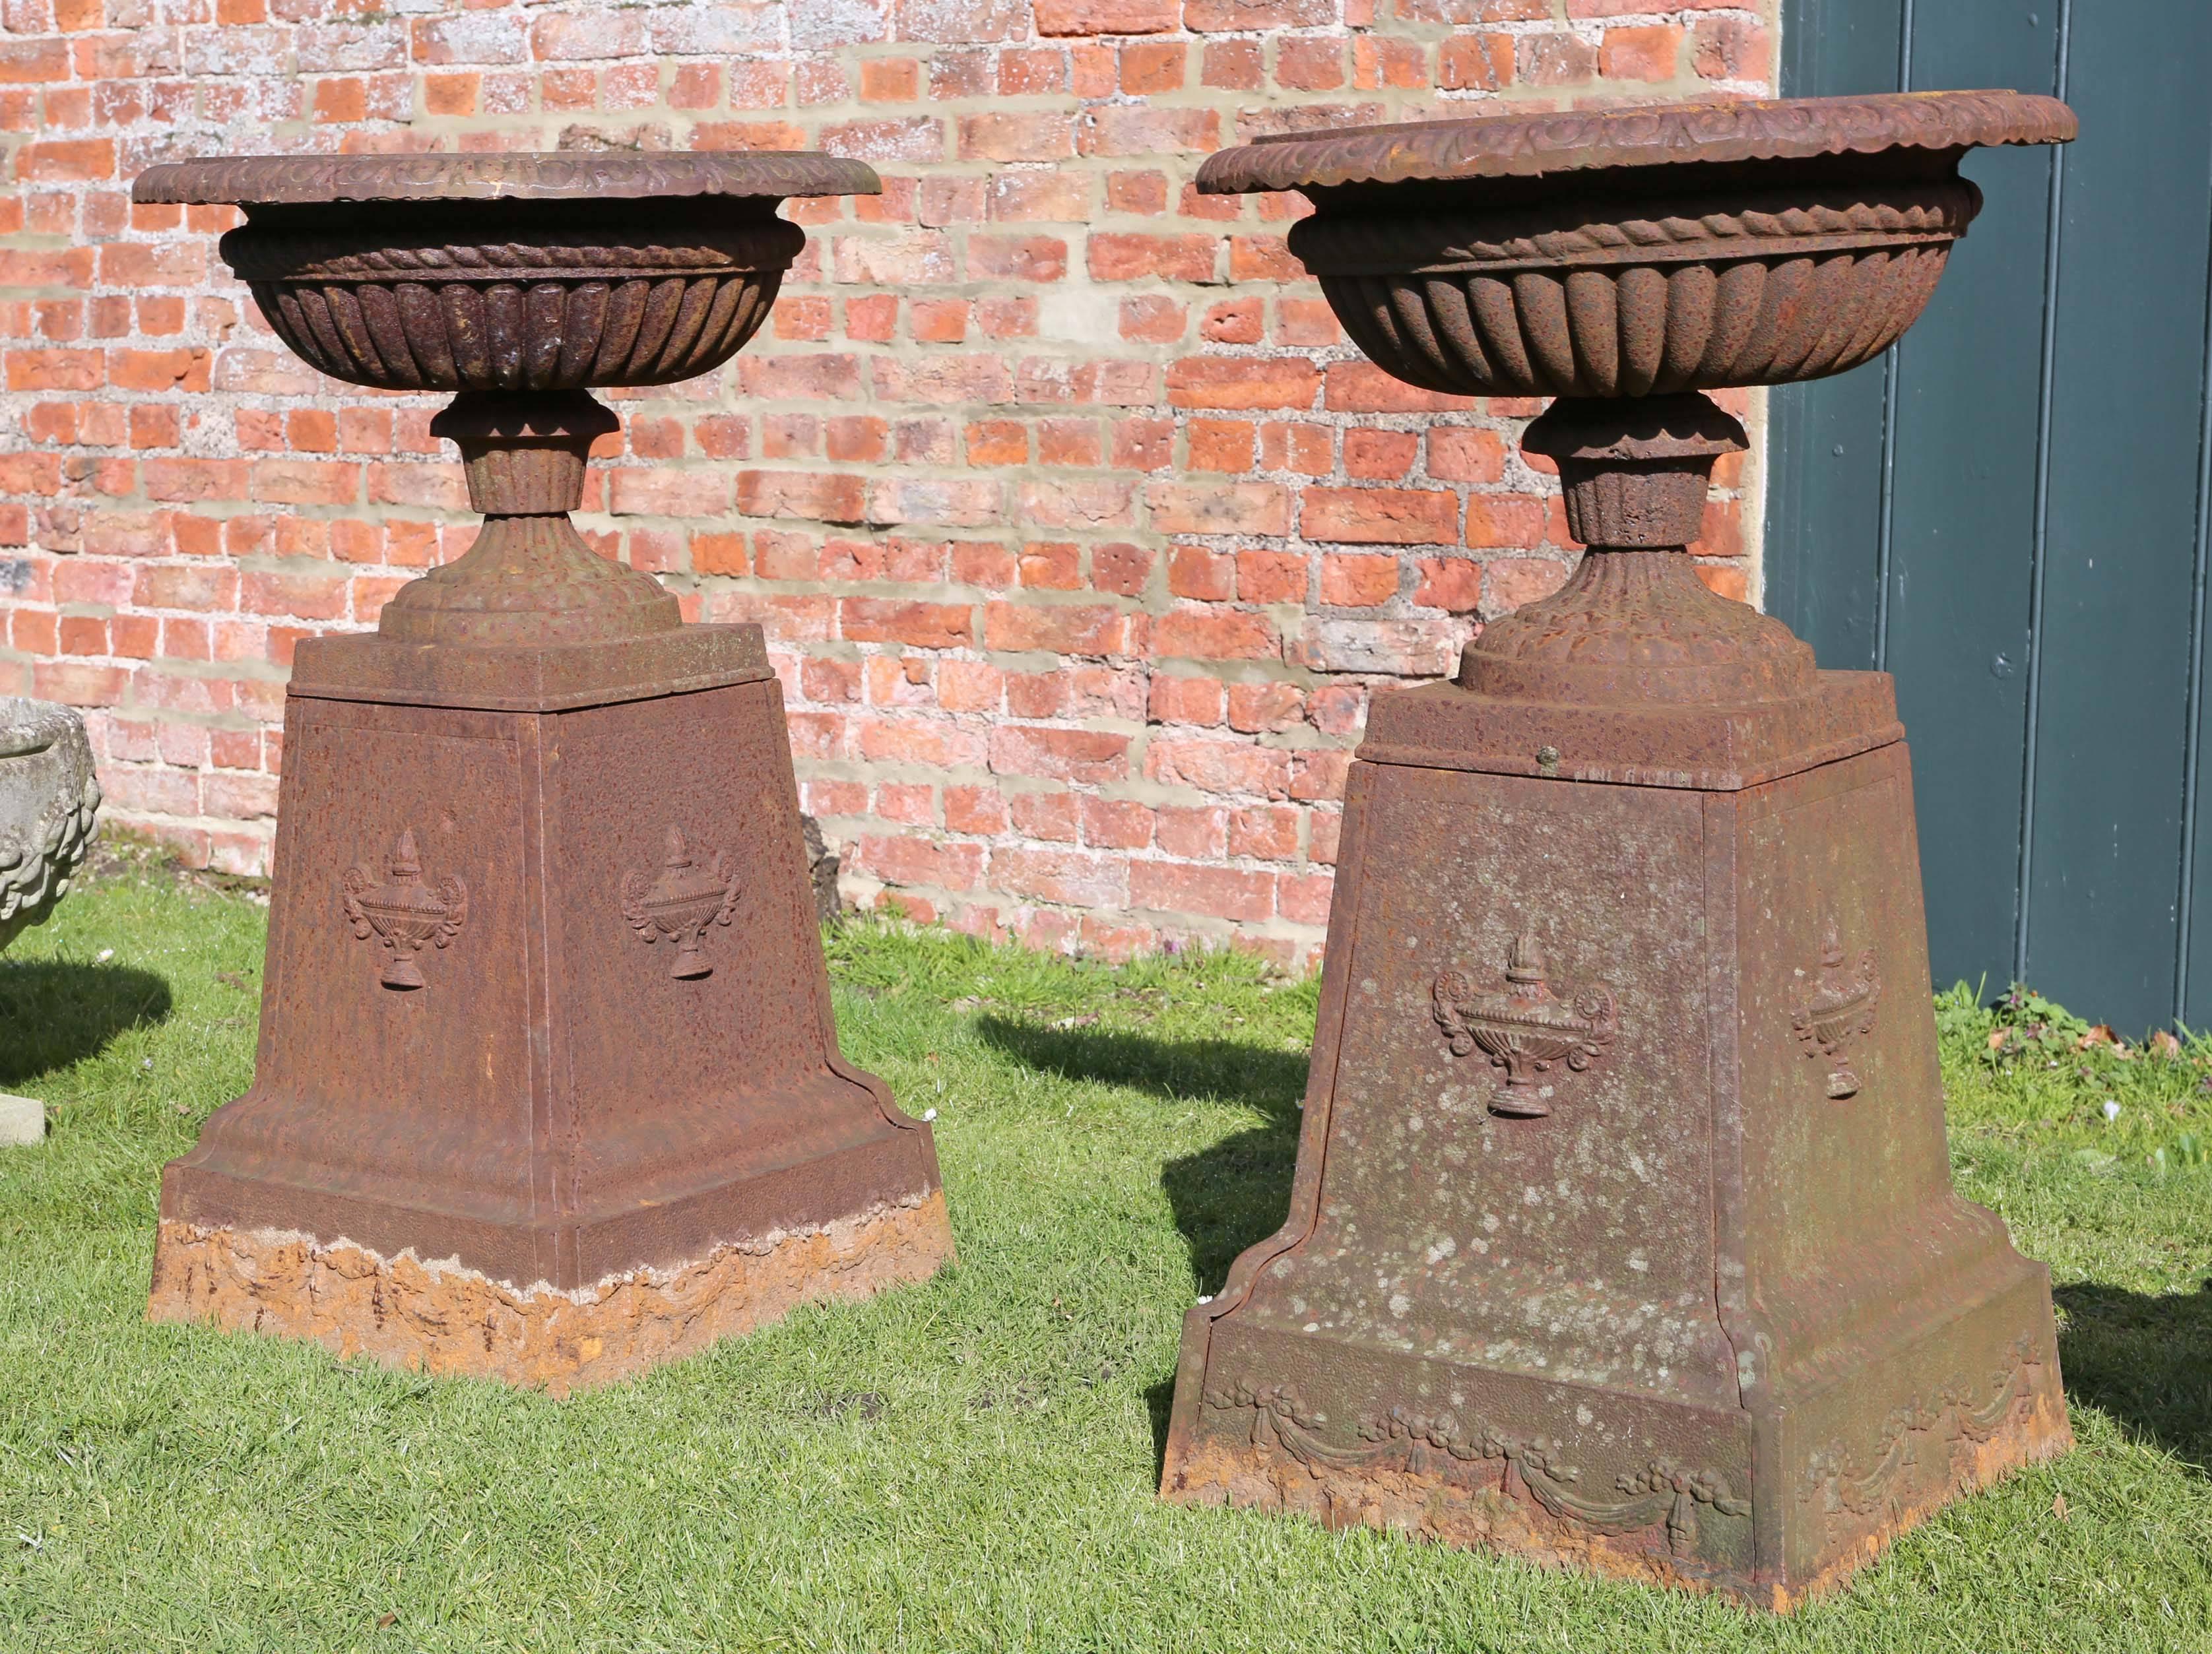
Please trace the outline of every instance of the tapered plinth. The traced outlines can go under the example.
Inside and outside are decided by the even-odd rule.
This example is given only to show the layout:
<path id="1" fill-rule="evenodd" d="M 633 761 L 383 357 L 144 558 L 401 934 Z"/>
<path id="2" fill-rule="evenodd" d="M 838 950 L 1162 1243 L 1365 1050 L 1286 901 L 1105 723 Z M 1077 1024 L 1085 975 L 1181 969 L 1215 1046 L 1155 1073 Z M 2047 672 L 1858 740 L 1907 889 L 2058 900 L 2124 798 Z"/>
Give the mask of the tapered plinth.
<path id="1" fill-rule="evenodd" d="M 260 1047 L 253 1089 L 210 1118 L 197 1148 L 166 1169 L 151 1314 L 317 1339 L 339 1353 L 565 1390 L 615 1379 L 776 1318 L 798 1303 L 927 1277 L 951 1251 L 930 1130 L 896 1109 L 882 1083 L 844 1063 L 836 1045 L 780 694 L 755 627 L 694 627 L 585 649 L 471 649 L 362 636 L 301 645 L 290 697 Z"/>
<path id="2" fill-rule="evenodd" d="M 1844 1578 L 1893 1536 L 1963 1490 L 2069 1445 L 2045 1269 L 2014 1253 L 1997 1218 L 1950 1190 L 1907 764 L 1886 676 L 1819 673 L 1808 695 L 1742 708 L 1562 709 L 1440 685 L 1379 701 L 1352 779 L 1290 1221 L 1237 1262 L 1224 1290 L 1187 1318 L 1163 1488 L 1169 1498 L 1291 1510 L 1654 1581 L 1725 1590 L 1778 1609 Z"/>

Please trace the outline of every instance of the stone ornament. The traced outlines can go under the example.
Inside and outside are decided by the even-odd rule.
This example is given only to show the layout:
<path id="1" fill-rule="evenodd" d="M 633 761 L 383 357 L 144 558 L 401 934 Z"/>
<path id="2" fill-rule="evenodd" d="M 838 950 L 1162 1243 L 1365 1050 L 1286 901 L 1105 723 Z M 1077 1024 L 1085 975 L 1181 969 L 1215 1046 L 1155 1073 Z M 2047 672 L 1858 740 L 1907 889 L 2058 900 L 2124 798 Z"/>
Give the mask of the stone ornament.
<path id="1" fill-rule="evenodd" d="M 0 698 L 0 950 L 23 930 L 43 922 L 69 888 L 71 875 L 83 860 L 92 837 L 101 796 L 82 719 L 76 711 L 58 705 L 25 699 Z"/>

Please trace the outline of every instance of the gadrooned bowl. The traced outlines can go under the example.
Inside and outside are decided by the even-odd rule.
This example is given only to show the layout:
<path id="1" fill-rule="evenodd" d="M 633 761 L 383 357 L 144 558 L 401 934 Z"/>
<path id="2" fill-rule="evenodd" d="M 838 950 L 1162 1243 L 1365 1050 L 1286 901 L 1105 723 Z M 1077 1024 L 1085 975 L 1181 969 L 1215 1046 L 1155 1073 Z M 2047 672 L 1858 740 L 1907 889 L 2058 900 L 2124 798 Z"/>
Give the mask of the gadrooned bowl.
<path id="1" fill-rule="evenodd" d="M 1881 354 L 1917 319 L 1981 202 L 1978 189 L 1956 172 L 1960 155 L 1977 143 L 2059 142 L 2075 130 L 2072 113 L 2055 100 L 1998 91 L 1752 104 L 1700 104 L 1461 120 L 1268 139 L 1208 158 L 1199 180 L 1207 193 L 1300 188 L 1317 206 L 1289 238 L 1356 344 L 1392 374 L 1428 389 L 1471 395 L 1634 397 L 1806 379 L 1847 371 Z"/>
<path id="2" fill-rule="evenodd" d="M 809 154 L 563 154 L 234 159 L 154 167 L 137 180 L 134 200 L 222 202 L 244 207 L 248 221 L 224 236 L 220 249 L 283 342 L 309 364 L 337 379 L 382 389 L 534 392 L 674 383 L 710 370 L 738 350 L 765 320 L 783 274 L 805 245 L 804 232 L 774 212 L 777 201 L 791 195 L 877 192 L 880 183 L 865 164 Z"/>

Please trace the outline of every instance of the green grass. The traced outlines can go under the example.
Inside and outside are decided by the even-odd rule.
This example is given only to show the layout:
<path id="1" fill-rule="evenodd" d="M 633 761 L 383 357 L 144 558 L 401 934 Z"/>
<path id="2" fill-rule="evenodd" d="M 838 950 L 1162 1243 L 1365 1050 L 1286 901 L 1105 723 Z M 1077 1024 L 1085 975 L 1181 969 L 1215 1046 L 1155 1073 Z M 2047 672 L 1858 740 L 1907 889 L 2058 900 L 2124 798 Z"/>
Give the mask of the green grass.
<path id="1" fill-rule="evenodd" d="M 0 1087 L 45 1097 L 55 1123 L 45 1146 L 0 1152 L 0 1650 L 2212 1650 L 2212 1172 L 2181 1142 L 2212 1141 L 2202 1063 L 2076 1050 L 2064 1032 L 1988 1046 L 1997 1021 L 1962 997 L 1943 1008 L 1958 1178 L 2057 1272 L 2078 1452 L 1950 1509 L 1834 1597 L 1780 1622 L 1705 1601 L 1255 1513 L 1170 1508 L 1152 1494 L 1181 1312 L 1282 1215 L 1316 992 L 1220 954 L 1110 969 L 984 949 L 954 937 L 855 926 L 831 944 L 844 1045 L 917 1111 L 933 1106 L 961 1261 L 927 1287 L 817 1311 L 626 1385 L 569 1401 L 337 1362 L 316 1347 L 143 1323 L 158 1169 L 250 1075 L 262 910 L 144 868 L 84 890 L 0 961 Z"/>

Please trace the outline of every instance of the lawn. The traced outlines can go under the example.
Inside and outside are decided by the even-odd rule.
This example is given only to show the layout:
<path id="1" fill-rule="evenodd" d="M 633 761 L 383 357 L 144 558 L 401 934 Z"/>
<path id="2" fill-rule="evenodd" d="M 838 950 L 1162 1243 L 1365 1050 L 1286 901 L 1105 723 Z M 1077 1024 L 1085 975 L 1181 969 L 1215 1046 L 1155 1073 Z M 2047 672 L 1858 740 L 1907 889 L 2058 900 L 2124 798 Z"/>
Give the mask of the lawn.
<path id="1" fill-rule="evenodd" d="M 917 1112 L 933 1106 L 961 1260 L 927 1286 L 816 1311 L 628 1384 L 568 1401 L 338 1362 L 318 1348 L 143 1323 L 159 1169 L 250 1076 L 264 910 L 147 862 L 94 882 L 0 960 L 0 1088 L 46 1098 L 54 1125 L 44 1146 L 0 1151 L 0 1650 L 2186 1650 L 2212 1645 L 2212 1103 L 2204 1051 L 2123 1052 L 2032 1001 L 1990 1013 L 1962 994 L 1942 1007 L 1957 1178 L 2055 1270 L 2078 1451 L 1948 1512 L 1838 1596 L 1777 1622 L 1717 1602 L 1545 1572 L 1519 1563 L 1245 1512 L 1170 1508 L 1152 1496 L 1181 1312 L 1283 1214 L 1316 990 L 1218 954 L 1109 968 L 988 948 L 941 934 L 854 924 L 831 942 L 843 1045 Z"/>

